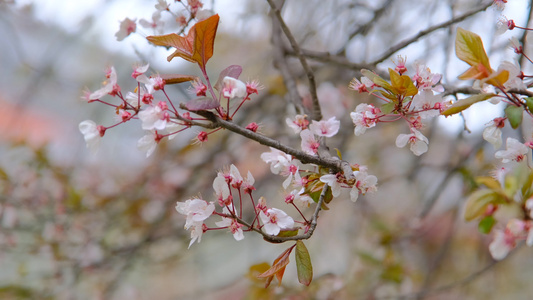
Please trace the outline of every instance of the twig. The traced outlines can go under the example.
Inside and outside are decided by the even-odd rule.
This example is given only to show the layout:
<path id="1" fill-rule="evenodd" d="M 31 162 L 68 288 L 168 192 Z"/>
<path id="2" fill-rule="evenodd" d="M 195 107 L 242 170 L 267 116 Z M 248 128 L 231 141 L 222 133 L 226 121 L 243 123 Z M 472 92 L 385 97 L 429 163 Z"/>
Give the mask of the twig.
<path id="1" fill-rule="evenodd" d="M 273 0 L 267 0 L 267 1 L 272 9 L 274 14 L 278 20 L 279 24 L 285 35 L 288 39 L 293 49 L 295 54 L 298 58 L 308 78 L 309 82 L 309 88 L 312 100 L 313 106 L 313 113 L 312 118 L 315 120 L 322 120 L 322 115 L 320 105 L 318 99 L 316 88 L 316 84 L 313 71 L 309 66 L 305 58 L 302 54 L 301 50 L 299 46 L 287 25 L 285 23 L 281 15 L 280 9 L 276 6 Z"/>
<path id="2" fill-rule="evenodd" d="M 198 115 L 202 116 L 211 121 L 211 124 L 205 124 L 198 125 L 203 127 L 212 128 L 221 127 L 264 145 L 277 149 L 293 156 L 305 164 L 309 163 L 318 165 L 324 167 L 329 168 L 331 172 L 337 173 L 338 172 L 344 172 L 344 174 L 349 180 L 353 174 L 349 163 L 332 156 L 324 157 L 310 155 L 304 152 L 285 145 L 280 142 L 279 141 L 252 131 L 242 127 L 233 122 L 221 119 L 211 112 L 207 111 L 193 111 Z M 182 104 L 180 108 L 187 110 L 187 108 Z"/>
<path id="3" fill-rule="evenodd" d="M 399 50 L 406 47 L 411 44 L 415 42 L 420 38 L 432 32 L 449 26 L 464 20 L 469 17 L 488 8 L 493 2 L 491 1 L 484 4 L 479 7 L 465 13 L 459 16 L 447 21 L 430 27 L 426 29 L 421 31 L 413 37 L 403 41 L 393 46 L 386 52 L 376 59 L 371 64 L 376 65 L 389 57 Z"/>

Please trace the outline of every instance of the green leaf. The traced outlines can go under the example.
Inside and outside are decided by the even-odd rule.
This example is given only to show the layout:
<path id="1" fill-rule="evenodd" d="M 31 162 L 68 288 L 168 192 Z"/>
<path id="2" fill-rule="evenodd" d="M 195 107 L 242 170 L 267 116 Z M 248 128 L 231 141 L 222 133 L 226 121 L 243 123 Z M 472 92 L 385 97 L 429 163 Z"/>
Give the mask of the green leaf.
<path id="1" fill-rule="evenodd" d="M 530 113 L 533 113 L 533 97 L 527 97 L 526 99 L 525 97 L 526 104 L 528 109 Z"/>
<path id="2" fill-rule="evenodd" d="M 313 276 L 312 264 L 311 261 L 310 256 L 306 247 L 302 241 L 298 240 L 296 243 L 296 248 L 295 257 L 297 269 L 298 278 L 299 282 L 307 286 L 311 283 Z"/>
<path id="3" fill-rule="evenodd" d="M 496 221 L 492 216 L 487 216 L 481 220 L 478 226 L 478 229 L 481 233 L 486 234 L 490 233 L 491 230 Z"/>
<path id="4" fill-rule="evenodd" d="M 296 236 L 298 234 L 298 230 L 281 230 L 277 236 L 280 237 L 287 237 Z"/>
<path id="5" fill-rule="evenodd" d="M 457 32 L 455 44 L 455 48 L 457 57 L 471 66 L 477 66 L 481 63 L 487 70 L 491 70 L 488 57 L 484 49 L 482 40 L 481 40 L 480 36 L 472 32 L 466 30 L 459 27 L 457 28 Z"/>
<path id="6" fill-rule="evenodd" d="M 517 129 L 520 125 L 522 122 L 524 108 L 522 107 L 512 105 L 508 105 L 505 110 L 505 113 L 513 129 Z"/>
<path id="7" fill-rule="evenodd" d="M 391 89 L 392 91 L 392 86 L 386 81 L 378 75 L 375 73 L 365 69 L 362 69 L 361 72 L 365 77 L 369 78 L 372 82 L 378 86 L 390 91 Z"/>
<path id="8" fill-rule="evenodd" d="M 395 103 L 393 102 L 389 102 L 384 104 L 380 107 L 381 112 L 385 113 L 383 114 L 388 114 L 392 112 L 393 111 L 395 107 Z"/>
<path id="9" fill-rule="evenodd" d="M 474 95 L 464 99 L 459 100 L 451 105 L 448 109 L 443 112 L 442 111 L 442 115 L 447 116 L 455 114 L 460 112 L 466 109 L 472 105 L 478 102 L 486 100 L 496 96 L 496 95 L 491 93 L 489 94 L 480 94 Z"/>
<path id="10" fill-rule="evenodd" d="M 481 177 L 476 177 L 475 180 L 476 184 L 481 185 L 481 184 L 486 186 L 490 189 L 493 190 L 497 190 L 501 189 L 501 186 L 499 182 L 495 178 L 488 176 L 479 176 Z"/>
<path id="11" fill-rule="evenodd" d="M 529 199 L 533 194 L 533 172 L 530 172 L 522 186 L 521 190 L 523 199 Z"/>
<path id="12" fill-rule="evenodd" d="M 466 221 L 471 221 L 483 215 L 485 211 L 487 205 L 493 203 L 502 202 L 503 200 L 501 195 L 494 191 L 486 189 L 481 189 L 483 190 L 478 190 L 471 194 L 466 201 L 464 217 Z"/>

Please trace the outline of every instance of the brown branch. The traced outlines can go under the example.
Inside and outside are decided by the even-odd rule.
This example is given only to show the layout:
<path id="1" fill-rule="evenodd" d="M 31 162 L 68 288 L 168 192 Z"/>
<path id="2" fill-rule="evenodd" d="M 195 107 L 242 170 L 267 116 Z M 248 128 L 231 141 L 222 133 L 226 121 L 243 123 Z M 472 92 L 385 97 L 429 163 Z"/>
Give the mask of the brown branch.
<path id="1" fill-rule="evenodd" d="M 459 16 L 447 21 L 430 27 L 426 29 L 421 31 L 413 37 L 403 41 L 391 47 L 388 51 L 383 54 L 378 58 L 371 63 L 372 64 L 376 65 L 389 57 L 399 50 L 406 47 L 411 44 L 415 42 L 420 38 L 432 32 L 449 26 L 464 20 L 469 17 L 482 11 L 485 10 L 493 4 L 492 0 L 478 7 Z"/>
<path id="2" fill-rule="evenodd" d="M 348 162 L 340 160 L 338 158 L 326 155 L 320 156 L 314 156 L 285 145 L 277 140 L 271 138 L 244 128 L 233 122 L 222 119 L 211 112 L 207 111 L 193 111 L 197 114 L 206 118 L 211 123 L 203 123 L 197 125 L 206 128 L 212 128 L 210 129 L 221 127 L 264 145 L 277 149 L 293 156 L 305 164 L 314 164 L 328 168 L 334 173 L 341 172 L 349 179 L 353 175 L 351 167 Z M 187 110 L 187 108 L 182 104 L 180 108 Z"/>
<path id="3" fill-rule="evenodd" d="M 305 58 L 302 54 L 301 50 L 290 30 L 284 21 L 281 15 L 280 9 L 275 5 L 274 0 L 267 0 L 272 10 L 278 21 L 281 28 L 288 39 L 295 54 L 299 60 L 306 74 L 309 81 L 309 88 L 311 96 L 313 107 L 313 112 L 312 119 L 317 120 L 322 120 L 322 115 L 320 105 L 319 103 L 316 89 L 317 89 L 313 71 L 308 64 Z"/>

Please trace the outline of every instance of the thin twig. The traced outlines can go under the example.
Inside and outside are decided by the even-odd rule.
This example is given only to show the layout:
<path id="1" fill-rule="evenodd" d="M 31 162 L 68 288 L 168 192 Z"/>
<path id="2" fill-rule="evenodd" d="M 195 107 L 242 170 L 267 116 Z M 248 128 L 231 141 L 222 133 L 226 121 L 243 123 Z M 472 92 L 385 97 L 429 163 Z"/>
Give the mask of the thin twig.
<path id="1" fill-rule="evenodd" d="M 402 49 L 415 42 L 420 38 L 432 32 L 440 29 L 445 28 L 453 24 L 460 22 L 473 15 L 486 9 L 491 6 L 493 2 L 491 1 L 478 7 L 459 16 L 447 21 L 430 27 L 426 29 L 421 31 L 413 37 L 403 41 L 393 46 L 386 52 L 376 59 L 371 64 L 376 65 L 389 57 L 399 50 Z"/>
<path id="2" fill-rule="evenodd" d="M 309 82 L 309 89 L 313 105 L 313 112 L 312 119 L 317 120 L 322 120 L 322 115 L 320 105 L 319 103 L 316 89 L 317 89 L 313 71 L 308 64 L 306 60 L 305 56 L 303 56 L 300 48 L 290 30 L 284 21 L 281 15 L 280 9 L 276 6 L 273 0 L 267 0 L 275 15 L 279 22 L 279 24 L 285 35 L 288 39 L 295 54 L 298 58 L 308 78 Z"/>

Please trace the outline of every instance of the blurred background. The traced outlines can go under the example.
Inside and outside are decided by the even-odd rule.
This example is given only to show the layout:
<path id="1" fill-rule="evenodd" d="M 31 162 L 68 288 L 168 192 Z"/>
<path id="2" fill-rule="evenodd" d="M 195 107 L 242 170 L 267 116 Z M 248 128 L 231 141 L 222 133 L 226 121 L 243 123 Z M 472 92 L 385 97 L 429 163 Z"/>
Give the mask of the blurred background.
<path id="1" fill-rule="evenodd" d="M 0 299 L 449 299 L 524 299 L 533 293 L 531 248 L 519 247 L 505 260 L 495 263 L 486 249 L 491 238 L 478 232 L 476 224 L 464 222 L 461 210 L 473 176 L 485 175 L 497 167 L 492 146 L 484 143 L 480 135 L 485 123 L 502 114 L 502 106 L 477 104 L 478 110 L 447 118 L 441 117 L 426 125 L 424 132 L 430 141 L 429 152 L 420 157 L 395 146 L 396 135 L 409 131 L 405 123 L 382 124 L 355 138 L 349 113 L 360 103 L 380 103 L 375 99 L 348 89 L 348 84 L 364 67 L 385 73 L 399 54 L 407 57 L 408 75 L 414 74 L 413 62 L 421 60 L 435 73 L 443 73 L 442 83 L 451 86 L 468 86 L 455 78 L 468 67 L 454 56 L 455 27 L 459 26 L 480 34 L 494 66 L 505 60 L 519 59 L 508 46 L 509 37 L 523 38 L 521 31 L 496 35 L 496 23 L 502 14 L 524 26 L 530 21 L 530 1 L 509 1 L 504 11 L 489 7 L 491 1 L 454 0 L 434 1 L 295 0 L 284 3 L 282 14 L 314 69 L 324 118 L 335 116 L 341 121 L 341 133 L 328 141 L 329 148 L 341 150 L 344 160 L 368 166 L 370 174 L 378 176 L 378 192 L 351 202 L 347 193 L 334 200 L 320 216 L 316 234 L 306 242 L 314 266 L 314 282 L 307 288 L 298 284 L 293 262 L 288 266 L 283 284 L 264 289 L 252 266 L 272 261 L 288 246 L 269 244 L 251 233 L 238 243 L 225 231 L 208 231 L 200 242 L 188 249 L 189 233 L 182 228 L 186 218 L 175 211 L 176 202 L 200 195 L 209 202 L 215 200 L 211 186 L 217 171 L 234 163 L 244 175 L 249 170 L 256 179 L 256 197 L 264 196 L 273 207 L 283 206 L 283 177 L 274 176 L 258 156 L 269 148 L 223 131 L 210 135 L 207 143 L 190 145 L 200 129 L 187 130 L 171 141 L 163 141 L 149 158 L 135 146 L 144 134 L 138 122 L 130 122 L 107 131 L 97 154 L 90 154 L 77 125 L 86 118 L 107 126 L 115 123 L 116 113 L 107 106 L 82 101 L 83 89 L 99 89 L 107 66 L 115 66 L 122 91 L 132 91 L 138 84 L 130 77 L 134 63 L 150 63 L 150 72 L 201 75 L 193 64 L 176 59 L 169 63 L 166 59 L 171 50 L 150 46 L 144 37 L 159 33 L 138 25 L 137 32 L 120 42 L 114 37 L 123 18 L 151 21 L 156 1 L 89 0 L 85 1 L 48 0 L 30 1 L 2 0 L 0 4 L 0 169 Z M 203 9 L 219 14 L 221 20 L 215 46 L 215 54 L 208 64 L 211 79 L 230 64 L 243 66 L 242 80 L 258 79 L 265 88 L 252 98 L 234 120 L 240 124 L 259 123 L 261 133 L 298 148 L 300 141 L 285 124 L 285 118 L 295 115 L 279 66 L 288 65 L 304 103 L 310 98 L 307 78 L 288 47 L 277 56 L 279 47 L 272 44 L 272 22 L 267 1 L 205 0 Z M 479 9 L 472 16 L 424 36 L 395 53 L 383 56 L 389 48 L 429 27 Z M 191 98 L 188 83 L 168 86 L 167 92 L 176 104 Z M 162 12 L 164 33 L 176 32 L 176 15 Z M 174 11 L 187 15 L 181 2 L 166 0 Z M 313 207 L 303 210 L 311 215 Z"/>

